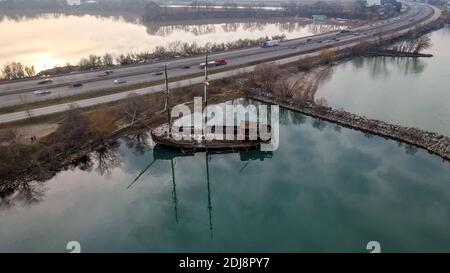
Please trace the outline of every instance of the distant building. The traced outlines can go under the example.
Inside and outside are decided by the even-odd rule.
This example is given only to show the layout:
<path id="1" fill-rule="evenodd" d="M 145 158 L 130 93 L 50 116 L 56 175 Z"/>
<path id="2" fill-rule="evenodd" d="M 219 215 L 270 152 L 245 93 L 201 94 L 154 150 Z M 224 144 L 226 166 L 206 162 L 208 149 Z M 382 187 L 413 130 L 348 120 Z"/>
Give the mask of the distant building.
<path id="1" fill-rule="evenodd" d="M 77 5 L 77 6 L 81 5 L 81 0 L 66 0 L 68 5 Z"/>
<path id="2" fill-rule="evenodd" d="M 325 15 L 312 15 L 312 19 L 316 21 L 323 21 L 327 19 L 327 16 Z"/>

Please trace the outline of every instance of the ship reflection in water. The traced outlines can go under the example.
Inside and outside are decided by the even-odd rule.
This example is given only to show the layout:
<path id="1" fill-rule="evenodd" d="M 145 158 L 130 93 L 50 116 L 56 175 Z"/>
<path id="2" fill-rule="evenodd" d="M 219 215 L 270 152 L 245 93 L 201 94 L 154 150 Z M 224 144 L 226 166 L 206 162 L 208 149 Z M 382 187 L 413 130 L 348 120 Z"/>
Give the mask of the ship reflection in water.
<path id="1" fill-rule="evenodd" d="M 153 164 L 158 161 L 170 161 L 171 165 L 172 185 L 172 197 L 174 209 L 175 222 L 179 224 L 178 205 L 178 201 L 176 189 L 175 160 L 183 158 L 193 157 L 196 153 L 186 153 L 177 148 L 160 145 L 156 145 L 153 149 L 153 159 L 137 176 L 126 189 L 130 189 L 145 173 L 149 172 Z M 233 151 L 229 150 L 225 151 L 205 151 L 205 158 L 206 172 L 205 176 L 207 191 L 207 204 L 209 223 L 210 236 L 213 238 L 213 218 L 212 211 L 213 213 L 211 194 L 211 187 L 209 163 L 216 154 L 220 155 L 234 153 Z M 272 158 L 274 152 L 270 151 L 261 151 L 257 150 L 245 151 L 240 150 L 238 153 L 241 161 L 245 162 L 245 163 L 239 172 L 242 173 L 251 161 L 257 160 L 264 161 L 265 159 Z"/>
<path id="2" fill-rule="evenodd" d="M 84 252 L 181 252 L 185 253 L 200 252 L 228 253 L 233 252 L 366 252 L 366 243 L 371 240 L 380 241 L 385 252 L 447 252 L 450 244 L 450 188 L 447 183 L 450 172 L 449 163 L 420 149 L 412 149 L 406 145 L 335 125 L 280 108 L 280 146 L 274 153 L 257 151 L 220 154 L 203 152 L 192 155 L 168 148 L 152 146 L 149 131 L 124 136 L 116 144 L 92 153 L 72 166 L 42 181 L 19 181 L 0 185 L 0 252 L 65 252 L 68 240 L 79 241 Z"/>

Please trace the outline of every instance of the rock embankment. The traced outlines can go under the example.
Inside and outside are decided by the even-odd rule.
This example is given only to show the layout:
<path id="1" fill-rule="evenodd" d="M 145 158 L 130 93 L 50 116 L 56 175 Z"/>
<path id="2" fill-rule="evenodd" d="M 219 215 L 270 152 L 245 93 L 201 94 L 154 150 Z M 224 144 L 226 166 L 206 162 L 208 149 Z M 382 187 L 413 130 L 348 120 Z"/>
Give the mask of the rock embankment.
<path id="1" fill-rule="evenodd" d="M 364 57 L 395 57 L 420 58 L 418 57 L 425 58 L 429 58 L 433 57 L 433 54 L 418 53 L 410 52 L 403 52 L 392 50 L 372 50 L 363 54 Z"/>
<path id="2" fill-rule="evenodd" d="M 450 161 L 450 137 L 442 135 L 437 133 L 425 131 L 417 128 L 408 127 L 392 124 L 379 120 L 371 119 L 342 110 L 318 105 L 311 102 L 296 102 L 283 100 L 272 96 L 251 96 L 251 99 L 272 104 L 277 104 L 284 108 L 317 118 L 339 124 L 343 126 L 378 135 L 422 148 L 445 159 Z"/>

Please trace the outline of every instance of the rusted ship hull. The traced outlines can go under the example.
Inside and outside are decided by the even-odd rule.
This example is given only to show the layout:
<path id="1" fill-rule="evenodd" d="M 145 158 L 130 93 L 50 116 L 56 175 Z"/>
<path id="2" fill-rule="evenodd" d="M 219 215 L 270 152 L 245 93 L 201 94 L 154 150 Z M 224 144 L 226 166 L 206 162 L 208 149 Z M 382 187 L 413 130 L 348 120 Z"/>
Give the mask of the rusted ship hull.
<path id="1" fill-rule="evenodd" d="M 269 143 L 271 140 L 263 141 L 259 137 L 255 140 L 251 140 L 244 137 L 244 140 L 236 140 L 236 136 L 234 136 L 234 140 L 226 140 L 226 136 L 223 140 L 212 139 L 214 140 L 206 140 L 199 137 L 197 139 L 193 138 L 192 140 L 176 140 L 169 136 L 168 130 L 168 126 L 169 125 L 165 124 L 151 131 L 151 136 L 155 144 L 176 148 L 180 149 L 185 152 L 217 151 L 234 151 L 243 150 L 247 151 L 252 150 L 259 150 L 262 144 Z"/>

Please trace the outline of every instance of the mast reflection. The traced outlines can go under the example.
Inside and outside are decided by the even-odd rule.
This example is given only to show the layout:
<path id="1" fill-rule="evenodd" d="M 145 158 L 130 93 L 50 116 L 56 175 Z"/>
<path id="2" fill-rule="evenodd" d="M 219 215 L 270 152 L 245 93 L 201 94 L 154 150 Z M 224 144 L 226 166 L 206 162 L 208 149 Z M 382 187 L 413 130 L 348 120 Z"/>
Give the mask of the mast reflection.
<path id="1" fill-rule="evenodd" d="M 126 189 L 130 189 L 142 176 L 145 173 L 153 166 L 156 161 L 170 161 L 171 165 L 172 185 L 172 199 L 174 210 L 175 222 L 179 224 L 178 204 L 178 200 L 176 188 L 175 165 L 177 158 L 186 158 L 193 157 L 195 153 L 184 153 L 179 149 L 174 148 L 161 145 L 156 145 L 153 150 L 153 158 L 149 163 L 137 176 Z M 206 176 L 207 198 L 207 203 L 210 237 L 213 238 L 213 209 L 212 202 L 210 169 L 209 165 L 213 155 L 218 154 L 239 154 L 240 161 L 245 162 L 244 166 L 240 170 L 241 173 L 248 165 L 252 161 L 257 161 L 255 160 L 263 161 L 266 159 L 273 157 L 273 152 L 252 150 L 253 151 L 243 151 L 235 152 L 231 151 L 221 152 L 213 152 L 209 151 L 205 152 Z"/>

